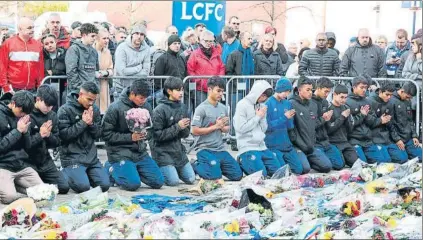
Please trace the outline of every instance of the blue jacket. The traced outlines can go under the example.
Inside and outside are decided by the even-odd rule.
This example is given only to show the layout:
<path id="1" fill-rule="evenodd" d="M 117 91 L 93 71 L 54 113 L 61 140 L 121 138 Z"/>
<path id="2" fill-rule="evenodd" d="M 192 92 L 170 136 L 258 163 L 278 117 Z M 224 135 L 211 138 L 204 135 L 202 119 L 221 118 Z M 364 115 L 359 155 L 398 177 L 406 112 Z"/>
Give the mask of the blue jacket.
<path id="1" fill-rule="evenodd" d="M 234 51 L 238 49 L 240 45 L 240 42 L 237 38 L 233 43 L 229 45 L 229 44 L 225 42 L 223 45 L 222 52 L 221 56 L 223 64 L 227 65 L 226 64 L 226 62 L 229 55 Z"/>
<path id="2" fill-rule="evenodd" d="M 287 100 L 281 100 L 280 102 L 273 96 L 268 99 L 266 103 L 267 108 L 267 118 L 266 116 L 268 127 L 266 133 L 265 140 L 266 146 L 270 149 L 274 149 L 282 151 L 290 151 L 293 147 L 288 134 L 288 129 L 294 128 L 293 118 L 287 119 L 285 115 L 284 116 L 285 112 L 292 109 L 291 103 Z"/>

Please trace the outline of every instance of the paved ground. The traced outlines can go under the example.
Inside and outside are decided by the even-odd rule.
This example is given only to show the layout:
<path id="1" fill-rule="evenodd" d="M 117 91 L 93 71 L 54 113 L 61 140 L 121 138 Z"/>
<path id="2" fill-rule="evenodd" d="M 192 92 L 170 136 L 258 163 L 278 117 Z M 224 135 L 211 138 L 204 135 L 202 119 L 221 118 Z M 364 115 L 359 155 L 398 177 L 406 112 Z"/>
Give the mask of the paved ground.
<path id="1" fill-rule="evenodd" d="M 194 185 L 186 185 L 181 183 L 181 185 L 174 187 L 163 186 L 161 189 L 152 189 L 148 187 L 142 183 L 142 185 L 137 191 L 133 192 L 126 191 L 122 190 L 118 187 L 111 187 L 109 191 L 109 197 L 114 198 L 118 193 L 120 196 L 129 197 L 139 194 L 152 194 L 154 193 L 163 195 L 176 196 L 182 195 L 178 193 L 178 189 L 183 188 L 190 188 Z M 77 194 L 71 190 L 70 190 L 68 194 L 64 195 L 58 195 L 56 202 L 64 202 L 70 200 Z M 107 160 L 106 151 L 103 149 L 98 149 L 98 155 L 102 164 Z M 195 152 L 191 152 L 188 156 L 190 160 L 195 158 Z M 236 152 L 230 152 L 235 158 L 236 156 Z M 0 204 L 0 210 L 5 206 Z"/>

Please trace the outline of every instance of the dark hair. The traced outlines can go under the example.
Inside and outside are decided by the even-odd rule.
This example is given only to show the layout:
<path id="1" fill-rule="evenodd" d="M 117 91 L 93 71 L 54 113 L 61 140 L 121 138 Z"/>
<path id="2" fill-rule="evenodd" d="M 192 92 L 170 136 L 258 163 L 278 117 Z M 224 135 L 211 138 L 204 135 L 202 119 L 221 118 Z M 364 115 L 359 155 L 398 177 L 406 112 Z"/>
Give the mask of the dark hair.
<path id="1" fill-rule="evenodd" d="M 394 92 L 396 89 L 395 85 L 391 83 L 387 82 L 389 83 L 386 83 L 380 86 L 379 91 L 379 93 L 382 93 L 387 91 L 388 92 Z"/>
<path id="2" fill-rule="evenodd" d="M 416 87 L 413 83 L 409 82 L 405 83 L 402 87 L 403 91 L 407 94 L 408 94 L 413 97 L 416 96 L 417 92 L 417 88 Z"/>
<path id="3" fill-rule="evenodd" d="M 82 26 L 82 23 L 80 21 L 76 21 L 72 23 L 71 26 L 72 30 L 73 30 Z"/>
<path id="4" fill-rule="evenodd" d="M 334 91 L 335 94 L 348 94 L 348 89 L 345 85 L 339 84 L 335 86 Z"/>
<path id="5" fill-rule="evenodd" d="M 194 30 L 195 29 L 199 27 L 205 27 L 207 26 L 203 23 L 198 23 L 194 26 Z"/>
<path id="6" fill-rule="evenodd" d="M 89 23 L 85 23 L 81 25 L 80 29 L 81 35 L 87 35 L 91 33 L 95 33 L 98 34 L 98 28 L 93 24 Z"/>
<path id="7" fill-rule="evenodd" d="M 360 76 L 354 77 L 352 81 L 352 86 L 355 87 L 359 85 L 360 84 L 370 85 L 369 84 L 369 83 L 367 79 L 363 76 L 362 75 Z"/>
<path id="8" fill-rule="evenodd" d="M 99 89 L 96 83 L 95 83 L 91 81 L 86 81 L 88 82 L 84 82 L 81 86 L 80 88 L 82 91 L 82 89 L 90 93 L 95 94 L 99 94 Z"/>
<path id="9" fill-rule="evenodd" d="M 44 84 L 37 89 L 37 92 L 36 97 L 40 98 L 41 101 L 45 101 L 43 102 L 48 106 L 55 106 L 58 102 L 58 94 L 55 88 L 50 85 Z"/>
<path id="10" fill-rule="evenodd" d="M 147 80 L 143 79 L 139 79 L 132 82 L 132 83 L 129 89 L 130 89 L 130 93 L 132 93 L 136 95 L 140 95 L 144 97 L 146 97 L 150 96 L 151 92 L 151 88 Z"/>
<path id="11" fill-rule="evenodd" d="M 49 37 L 51 37 L 55 39 L 55 41 L 57 41 L 57 37 L 53 34 L 46 34 L 44 35 L 43 35 L 41 39 L 41 43 L 44 44 L 44 40 Z"/>
<path id="12" fill-rule="evenodd" d="M 110 24 L 106 22 L 101 22 L 100 25 L 104 28 L 108 30 L 106 31 L 109 31 L 111 24 Z"/>
<path id="13" fill-rule="evenodd" d="M 316 81 L 316 89 L 321 88 L 333 88 L 334 86 L 334 85 L 330 79 L 326 77 L 322 77 Z"/>
<path id="14" fill-rule="evenodd" d="M 17 107 L 22 108 L 22 111 L 27 114 L 29 114 L 33 111 L 34 105 L 34 95 L 28 91 L 24 90 L 20 90 L 13 95 L 11 101 L 14 102 L 16 108 Z"/>
<path id="15" fill-rule="evenodd" d="M 207 82 L 207 87 L 210 88 L 218 87 L 222 89 L 225 89 L 226 85 L 225 87 L 225 80 L 222 78 L 218 76 L 214 76 L 210 78 L 209 78 Z"/>
<path id="16" fill-rule="evenodd" d="M 299 51 L 298 58 L 300 61 L 301 59 L 303 54 L 306 50 L 310 50 L 310 48 L 306 47 L 304 48 L 303 48 Z"/>
<path id="17" fill-rule="evenodd" d="M 170 76 L 172 77 L 167 78 L 164 83 L 163 90 L 164 95 L 168 98 L 169 98 L 169 94 L 168 94 L 167 90 L 172 90 L 170 91 L 177 90 L 181 90 L 183 87 L 183 82 L 181 78 Z"/>
<path id="18" fill-rule="evenodd" d="M 272 88 L 269 88 L 267 89 L 262 93 L 268 97 L 268 98 L 272 96 L 273 94 L 274 93 Z"/>
<path id="19" fill-rule="evenodd" d="M 236 34 L 233 28 L 229 26 L 225 26 L 223 29 L 224 34 L 225 34 L 230 38 L 232 38 L 236 36 Z"/>
<path id="20" fill-rule="evenodd" d="M 312 85 L 312 86 L 314 85 L 312 80 L 307 77 L 303 76 L 301 76 L 298 80 L 297 87 L 299 88 L 303 85 Z"/>
<path id="21" fill-rule="evenodd" d="M 405 40 L 408 40 L 408 34 L 406 30 L 404 29 L 398 29 L 396 32 L 396 37 L 400 36 L 405 37 Z"/>

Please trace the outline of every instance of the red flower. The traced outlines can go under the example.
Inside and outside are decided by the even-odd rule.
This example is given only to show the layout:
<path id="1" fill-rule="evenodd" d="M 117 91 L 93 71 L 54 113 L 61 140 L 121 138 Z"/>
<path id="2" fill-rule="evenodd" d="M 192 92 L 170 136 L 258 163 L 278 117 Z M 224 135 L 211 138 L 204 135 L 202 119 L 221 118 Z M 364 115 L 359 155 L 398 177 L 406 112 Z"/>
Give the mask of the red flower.
<path id="1" fill-rule="evenodd" d="M 361 215 L 360 214 L 359 210 L 353 208 L 352 211 L 354 217 Z"/>
<path id="2" fill-rule="evenodd" d="M 16 217 L 18 214 L 17 210 L 16 209 L 12 209 L 11 212 L 12 216 Z"/>
<path id="3" fill-rule="evenodd" d="M 60 226 L 57 222 L 54 226 L 56 228 L 60 228 Z"/>
<path id="4" fill-rule="evenodd" d="M 41 220 L 42 219 L 46 218 L 46 214 L 45 213 L 41 213 L 40 216 Z"/>
<path id="5" fill-rule="evenodd" d="M 231 204 L 232 207 L 237 208 L 238 208 L 239 205 L 239 201 L 234 199 Z"/>
<path id="6" fill-rule="evenodd" d="M 66 240 L 68 237 L 67 232 L 64 232 L 60 234 L 62 240 Z"/>
<path id="7" fill-rule="evenodd" d="M 356 203 L 358 210 L 362 209 L 361 208 L 361 204 L 360 200 L 357 200 Z"/>

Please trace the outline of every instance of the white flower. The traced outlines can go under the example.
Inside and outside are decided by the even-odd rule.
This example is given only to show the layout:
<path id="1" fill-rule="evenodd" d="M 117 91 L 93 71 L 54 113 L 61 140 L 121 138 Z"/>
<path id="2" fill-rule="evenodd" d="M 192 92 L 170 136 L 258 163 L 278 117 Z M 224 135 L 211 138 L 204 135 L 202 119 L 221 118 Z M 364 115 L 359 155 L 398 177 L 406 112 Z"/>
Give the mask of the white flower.
<path id="1" fill-rule="evenodd" d="M 58 189 L 56 185 L 48 184 L 41 184 L 28 188 L 27 189 L 27 195 L 36 201 L 47 200 L 53 200 L 58 193 Z"/>

